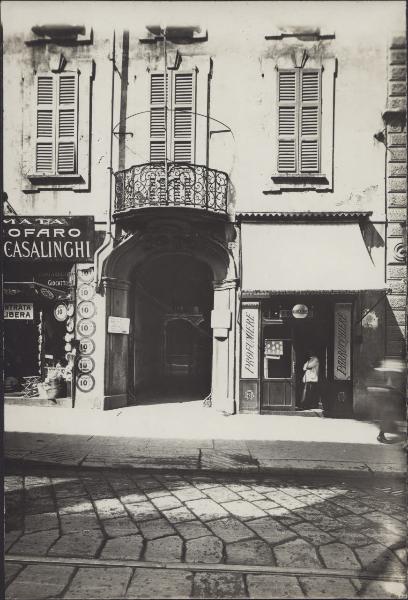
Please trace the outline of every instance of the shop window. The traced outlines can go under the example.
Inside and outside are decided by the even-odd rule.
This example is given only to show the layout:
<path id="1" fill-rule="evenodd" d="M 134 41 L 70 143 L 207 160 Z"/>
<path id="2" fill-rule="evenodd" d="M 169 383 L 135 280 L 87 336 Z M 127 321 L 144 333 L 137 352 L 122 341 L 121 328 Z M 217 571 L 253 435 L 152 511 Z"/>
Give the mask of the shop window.
<path id="1" fill-rule="evenodd" d="M 166 77 L 166 86 L 164 73 L 152 73 L 150 81 L 150 162 L 163 162 L 166 158 L 171 161 L 182 163 L 191 163 L 193 159 L 194 107 L 195 95 L 195 77 L 193 72 L 177 72 L 169 71 Z"/>
<path id="2" fill-rule="evenodd" d="M 291 355 L 292 345 L 291 340 L 283 339 L 264 339 L 264 379 L 272 379 L 291 378 Z"/>

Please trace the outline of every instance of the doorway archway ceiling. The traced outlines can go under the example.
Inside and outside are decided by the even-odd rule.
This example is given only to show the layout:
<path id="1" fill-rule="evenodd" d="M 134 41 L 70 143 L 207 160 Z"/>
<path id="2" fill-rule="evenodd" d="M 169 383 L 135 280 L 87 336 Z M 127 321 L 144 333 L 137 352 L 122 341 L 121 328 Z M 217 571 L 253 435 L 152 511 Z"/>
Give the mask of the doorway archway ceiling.
<path id="1" fill-rule="evenodd" d="M 163 228 L 158 228 L 132 234 L 117 245 L 105 262 L 103 272 L 104 277 L 114 278 L 124 280 L 129 280 L 132 271 L 140 264 L 155 256 L 174 254 L 187 254 L 210 266 L 215 281 L 222 281 L 228 278 L 236 277 L 236 269 L 233 258 L 225 242 L 213 235 L 185 229 L 177 232 Z"/>

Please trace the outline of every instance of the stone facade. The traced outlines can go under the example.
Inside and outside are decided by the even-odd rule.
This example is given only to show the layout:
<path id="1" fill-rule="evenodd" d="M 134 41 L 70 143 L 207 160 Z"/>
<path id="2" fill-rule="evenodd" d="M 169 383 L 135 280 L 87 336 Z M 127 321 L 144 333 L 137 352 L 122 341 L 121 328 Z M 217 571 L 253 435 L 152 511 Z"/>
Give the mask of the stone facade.
<path id="1" fill-rule="evenodd" d="M 406 108 L 406 40 L 402 36 L 393 38 L 390 47 L 388 57 L 388 101 L 384 117 L 386 132 L 387 162 L 386 166 L 387 176 L 386 204 L 387 228 L 387 283 L 391 291 L 388 295 L 388 305 L 386 315 L 386 356 L 399 357 L 403 356 L 406 348 L 406 276 L 407 246 L 406 242 L 407 230 L 407 201 Z"/>

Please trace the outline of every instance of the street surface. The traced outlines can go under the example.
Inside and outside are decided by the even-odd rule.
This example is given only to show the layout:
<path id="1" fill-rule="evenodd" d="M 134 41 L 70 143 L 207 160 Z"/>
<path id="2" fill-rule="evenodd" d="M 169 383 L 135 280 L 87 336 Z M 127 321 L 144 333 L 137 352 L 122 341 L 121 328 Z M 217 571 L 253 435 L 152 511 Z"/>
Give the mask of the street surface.
<path id="1" fill-rule="evenodd" d="M 349 478 L 308 474 L 292 476 L 243 473 L 207 474 L 193 472 L 68 468 L 9 464 L 5 478 L 6 524 L 6 599 L 62 598 L 66 599 L 177 598 L 405 598 L 406 532 L 405 490 L 402 479 L 369 476 Z"/>

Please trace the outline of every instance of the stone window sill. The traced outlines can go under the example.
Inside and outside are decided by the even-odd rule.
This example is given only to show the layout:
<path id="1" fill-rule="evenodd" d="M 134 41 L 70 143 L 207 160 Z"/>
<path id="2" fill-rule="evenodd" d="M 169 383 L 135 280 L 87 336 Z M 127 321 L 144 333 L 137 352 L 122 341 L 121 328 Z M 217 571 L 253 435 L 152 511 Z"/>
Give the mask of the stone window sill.
<path id="1" fill-rule="evenodd" d="M 323 191 L 328 191 L 332 188 L 328 178 L 325 174 L 285 174 L 281 173 L 272 175 L 271 179 L 274 185 L 270 190 L 264 190 L 264 194 L 276 193 L 284 190 L 288 191 L 293 190 L 302 190 L 306 191 L 310 190 Z"/>

